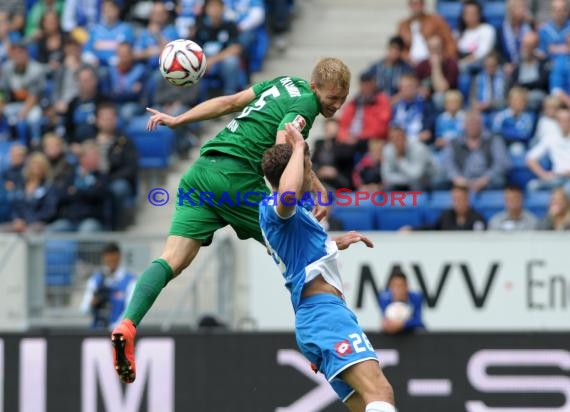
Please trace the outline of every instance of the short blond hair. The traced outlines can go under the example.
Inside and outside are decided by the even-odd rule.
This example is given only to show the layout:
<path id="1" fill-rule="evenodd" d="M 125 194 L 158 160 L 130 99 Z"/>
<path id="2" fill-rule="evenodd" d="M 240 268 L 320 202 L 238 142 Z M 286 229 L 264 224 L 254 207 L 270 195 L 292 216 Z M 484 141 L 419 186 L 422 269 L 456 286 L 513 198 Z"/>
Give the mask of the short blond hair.
<path id="1" fill-rule="evenodd" d="M 458 101 L 462 106 L 464 98 L 463 100 L 463 94 L 458 90 L 453 89 L 446 91 L 444 95 L 444 102 L 446 103 L 450 101 Z"/>
<path id="2" fill-rule="evenodd" d="M 40 165 L 43 169 L 44 174 L 44 178 L 49 181 L 52 177 L 52 169 L 48 159 L 43 153 L 39 152 L 35 152 L 30 154 L 26 161 L 26 163 L 22 173 L 24 178 L 27 180 L 30 172 L 31 164 L 36 163 Z"/>
<path id="3" fill-rule="evenodd" d="M 522 87 L 516 86 L 510 90 L 508 94 L 508 98 L 509 100 L 513 98 L 514 97 L 519 96 L 525 99 L 526 101 L 528 98 L 528 91 Z"/>
<path id="4" fill-rule="evenodd" d="M 314 82 L 317 88 L 321 89 L 329 85 L 342 89 L 344 91 L 348 91 L 350 87 L 351 73 L 347 65 L 341 60 L 337 58 L 328 57 L 319 60 L 313 70 L 311 77 L 311 82 Z"/>

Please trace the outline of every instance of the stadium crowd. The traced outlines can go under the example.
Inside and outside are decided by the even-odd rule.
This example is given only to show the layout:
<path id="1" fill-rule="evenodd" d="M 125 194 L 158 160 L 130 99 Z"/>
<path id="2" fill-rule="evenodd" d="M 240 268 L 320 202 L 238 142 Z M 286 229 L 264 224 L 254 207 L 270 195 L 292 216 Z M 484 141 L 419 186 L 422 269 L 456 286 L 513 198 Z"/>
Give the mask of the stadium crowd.
<path id="1" fill-rule="evenodd" d="M 248 84 L 250 74 L 261 69 L 272 34 L 277 49 L 286 47 L 285 37 L 293 4 L 291 0 L 170 0 L 158 1 L 108 0 L 6 0 L 0 3 L 0 168 L 2 180 L 0 190 L 0 230 L 14 232 L 39 231 L 59 232 L 68 231 L 90 232 L 105 230 L 123 230 L 131 224 L 137 195 L 140 169 L 150 163 L 144 163 L 145 143 L 128 132 L 130 125 L 140 125 L 147 105 L 171 113 L 181 113 L 199 101 L 216 94 L 237 92 Z M 158 68 L 158 57 L 164 45 L 177 38 L 190 38 L 202 45 L 208 61 L 208 71 L 198 86 L 188 89 L 165 87 Z M 172 152 L 183 158 L 195 142 L 188 128 L 176 132 Z"/>
<path id="2" fill-rule="evenodd" d="M 429 196 L 447 191 L 450 206 L 435 218 L 414 218 L 401 229 L 463 230 L 494 229 L 503 230 L 570 229 L 570 24 L 567 0 L 534 3 L 526 0 L 495 0 L 439 1 L 436 6 L 440 14 L 427 13 L 424 0 L 408 0 L 409 16 L 397 24 L 381 58 L 360 75 L 358 94 L 347 103 L 338 118 L 327 120 L 323 138 L 316 146 L 312 159 L 317 173 L 332 189 L 347 188 L 367 191 L 420 190 Z M 337 208 L 334 215 L 345 229 L 382 229 L 383 224 L 365 223 L 364 212 L 358 216 Z M 491 199 L 490 192 L 501 197 L 501 211 L 494 213 L 478 213 L 476 203 L 489 210 L 496 207 L 497 199 L 491 207 L 482 199 Z M 550 17 L 543 22 L 532 17 L 542 14 L 529 8 L 550 6 Z M 526 209 L 524 202 L 542 199 L 543 204 L 536 208 L 538 216 Z M 491 15 L 497 4 L 502 13 Z M 418 211 L 410 209 L 410 216 Z"/>
<path id="3" fill-rule="evenodd" d="M 439 1 L 458 4 L 457 14 L 428 14 L 423 0 L 407 0 L 410 16 L 398 24 L 380 59 L 359 75 L 359 88 L 336 119 L 327 119 L 323 137 L 316 142 L 313 154 L 314 169 L 329 189 L 345 188 L 369 191 L 420 190 L 429 193 L 447 192 L 451 207 L 437 219 L 404 222 L 403 229 L 474 230 L 478 228 L 525 229 L 570 229 L 570 24 L 568 3 L 564 0 L 541 2 L 522 0 Z M 145 144 L 127 131 L 129 125 L 144 124 L 145 105 L 174 115 L 213 95 L 238 91 L 250 83 L 250 74 L 262 69 L 271 34 L 278 49 L 285 48 L 292 0 L 169 0 L 159 1 L 65 0 L 4 0 L 0 5 L 0 160 L 2 183 L 0 190 L 0 228 L 5 231 L 80 231 L 123 230 L 132 223 Z M 198 86 L 188 89 L 162 86 L 157 57 L 165 43 L 180 37 L 193 39 L 203 46 L 208 59 L 208 72 Z M 501 216 L 481 215 L 473 205 L 481 193 L 504 189 L 503 211 Z M 177 129 L 173 151 L 184 158 L 193 144 L 192 129 Z M 486 22 L 487 3 L 503 4 L 504 13 Z M 544 200 L 537 216 L 523 206 L 528 199 Z M 340 227 L 351 228 L 340 213 L 335 215 Z M 372 224 L 358 229 L 376 229 Z M 550 201 L 542 195 L 548 190 Z"/>

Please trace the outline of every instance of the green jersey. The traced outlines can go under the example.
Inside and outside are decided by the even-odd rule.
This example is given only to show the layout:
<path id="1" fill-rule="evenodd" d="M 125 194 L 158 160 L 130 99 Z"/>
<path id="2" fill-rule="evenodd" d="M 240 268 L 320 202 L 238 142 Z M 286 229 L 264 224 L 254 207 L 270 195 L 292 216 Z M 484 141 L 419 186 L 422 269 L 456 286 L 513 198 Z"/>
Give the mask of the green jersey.
<path id="1" fill-rule="evenodd" d="M 315 119 L 319 113 L 320 105 L 316 96 L 311 90 L 307 81 L 296 77 L 279 77 L 272 80 L 258 83 L 253 86 L 256 98 L 219 133 L 202 147 L 201 151 L 202 155 L 212 152 L 221 152 L 248 161 L 257 172 L 262 174 L 261 163 L 264 151 L 274 145 L 277 132 L 284 129 L 286 123 L 293 122 L 306 139 Z"/>

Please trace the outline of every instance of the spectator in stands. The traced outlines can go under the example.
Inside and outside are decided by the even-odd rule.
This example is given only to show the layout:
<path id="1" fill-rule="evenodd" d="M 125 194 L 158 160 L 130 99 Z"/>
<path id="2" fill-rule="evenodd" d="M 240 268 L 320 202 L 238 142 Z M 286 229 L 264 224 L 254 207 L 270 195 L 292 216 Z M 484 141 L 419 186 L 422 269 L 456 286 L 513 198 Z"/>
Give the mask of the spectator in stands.
<path id="1" fill-rule="evenodd" d="M 499 63 L 499 59 L 497 54 L 493 52 L 484 59 L 484 69 L 478 74 L 476 82 L 476 91 L 477 101 L 473 106 L 478 110 L 483 112 L 487 124 L 490 120 L 493 113 L 504 108 L 506 101 L 506 77 Z"/>
<path id="2" fill-rule="evenodd" d="M 466 100 L 469 100 L 472 78 L 481 71 L 484 58 L 494 49 L 496 41 L 496 33 L 494 28 L 490 24 L 483 22 L 481 5 L 475 0 L 468 0 L 463 3 L 463 7 L 459 25 L 459 31 L 458 46 L 460 75 L 459 80 L 459 87 Z"/>
<path id="3" fill-rule="evenodd" d="M 58 18 L 58 23 L 63 13 L 64 1 L 62 0 L 38 0 L 30 10 L 26 17 L 26 21 L 25 36 L 29 38 L 32 37 L 38 37 L 42 33 L 37 31 L 41 26 L 41 21 L 47 13 L 54 12 Z"/>
<path id="4" fill-rule="evenodd" d="M 4 226 L 5 229 L 15 232 L 38 231 L 42 231 L 48 223 L 52 221 L 56 216 L 58 199 L 56 191 L 51 184 L 51 170 L 48 161 L 44 155 L 40 153 L 34 153 L 29 156 L 26 162 L 23 172 L 23 183 L 15 187 L 13 194 L 11 197 L 12 222 Z"/>
<path id="5" fill-rule="evenodd" d="M 205 6 L 205 14 L 198 19 L 196 33 L 193 40 L 201 45 L 207 58 L 208 66 L 205 76 L 205 80 L 209 78 L 216 77 L 221 78 L 224 95 L 229 95 L 237 92 L 240 87 L 240 78 L 242 73 L 240 65 L 240 57 L 242 50 L 239 40 L 238 28 L 235 23 L 224 19 L 224 4 L 223 0 L 206 0 Z M 206 92 L 209 85 L 207 81 L 203 81 L 199 84 Z"/>
<path id="6" fill-rule="evenodd" d="M 103 98 L 99 90 L 99 84 L 96 70 L 89 66 L 83 66 L 78 71 L 76 76 L 79 89 L 79 93 L 69 104 L 65 120 L 66 139 L 70 146 L 73 153 L 77 154 L 81 142 L 94 138 L 97 132 L 95 123 L 96 115 L 96 108 Z"/>
<path id="7" fill-rule="evenodd" d="M 431 99 L 436 109 L 439 111 L 444 108 L 444 95 L 448 90 L 456 88 L 459 73 L 457 59 L 453 57 L 444 56 L 441 38 L 436 35 L 429 38 L 427 44 L 429 52 L 429 57 L 419 62 L 416 68 L 416 73 L 421 85 L 421 91 L 425 98 Z"/>
<path id="8" fill-rule="evenodd" d="M 339 126 L 337 120 L 333 118 L 327 118 L 324 123 L 324 133 L 323 137 L 315 142 L 315 146 L 312 152 L 312 159 L 313 169 L 323 184 L 335 190 L 339 188 L 352 188 L 350 180 L 353 167 L 353 149 L 352 145 L 338 142 L 337 138 Z"/>
<path id="9" fill-rule="evenodd" d="M 404 43 L 400 36 L 390 38 L 388 45 L 386 57 L 375 63 L 368 69 L 369 73 L 373 74 L 376 79 L 377 87 L 386 94 L 391 97 L 397 95 L 400 83 L 401 76 L 405 74 L 413 73 L 413 69 L 402 59 L 402 52 L 404 47 Z"/>
<path id="10" fill-rule="evenodd" d="M 63 56 L 64 54 L 63 62 L 53 75 L 53 92 L 51 96 L 51 100 L 55 111 L 60 117 L 65 118 L 70 103 L 79 93 L 80 87 L 77 81 L 77 74 L 81 66 L 81 47 L 76 41 L 71 38 L 67 38 L 64 42 Z"/>
<path id="11" fill-rule="evenodd" d="M 524 194 L 521 188 L 517 186 L 510 185 L 505 188 L 504 192 L 505 210 L 494 215 L 489 221 L 488 230 L 501 231 L 530 231 L 536 229 L 538 221 L 535 215 L 524 208 Z"/>
<path id="12" fill-rule="evenodd" d="M 568 16 L 568 5 L 566 0 L 551 0 L 551 19 L 542 26 L 539 30 L 539 49 L 542 56 L 554 62 L 558 57 L 567 55 L 569 51 L 568 46 L 567 38 L 570 33 L 570 22 Z"/>
<path id="13" fill-rule="evenodd" d="M 507 108 L 497 114 L 493 121 L 492 132 L 499 137 L 502 137 L 512 153 L 523 153 L 528 147 L 534 131 L 535 125 L 535 115 L 527 110 L 528 93 L 524 88 L 516 87 L 511 89 L 508 96 L 509 104 Z"/>
<path id="14" fill-rule="evenodd" d="M 353 186 L 359 191 L 374 192 L 382 189 L 382 183 L 381 169 L 383 160 L 382 157 L 383 147 L 385 142 L 382 140 L 368 140 L 368 150 L 355 166 L 352 174 Z"/>
<path id="15" fill-rule="evenodd" d="M 435 146 L 437 149 L 441 149 L 448 145 L 450 141 L 455 139 L 464 135 L 464 131 L 465 113 L 462 109 L 463 103 L 463 95 L 457 90 L 450 90 L 445 93 L 444 100 L 445 111 L 436 117 L 435 132 Z"/>
<path id="16" fill-rule="evenodd" d="M 58 214 L 58 218 L 45 229 L 50 232 L 72 232 L 89 233 L 103 230 L 103 214 L 105 202 L 107 198 L 107 180 L 105 175 L 101 173 L 99 148 L 94 141 L 86 141 L 81 144 L 78 165 L 67 183 L 66 188 L 61 194 L 60 210 Z"/>
<path id="17" fill-rule="evenodd" d="M 554 230 L 558 231 L 561 230 L 565 231 L 570 230 L 570 202 L 569 195 L 561 188 L 557 188 L 552 191 L 551 195 L 549 208 L 546 217 L 538 225 L 538 230 Z"/>
<path id="18" fill-rule="evenodd" d="M 9 121 L 5 113 L 6 101 L 5 93 L 0 90 L 0 141 L 8 141 L 12 140 L 12 129 L 9 123 Z"/>
<path id="19" fill-rule="evenodd" d="M 39 104 L 45 85 L 45 79 L 44 70 L 38 62 L 30 58 L 27 46 L 22 42 L 12 43 L 11 54 L 11 59 L 4 64 L 0 80 L 4 85 L 0 88 L 5 91 L 8 98 L 5 113 L 11 125 L 17 128 L 20 141 L 28 143 L 35 147 L 39 144 L 41 133 L 41 120 L 42 112 Z"/>
<path id="20" fill-rule="evenodd" d="M 570 193 L 570 110 L 564 106 L 557 111 L 558 128 L 557 133 L 553 133 L 543 136 L 533 148 L 527 153 L 527 166 L 537 175 L 538 179 L 531 180 L 528 184 L 527 189 L 531 191 L 556 188 L 563 185 L 567 193 Z M 544 169 L 540 162 L 547 154 L 552 164 L 552 170 L 548 171 Z"/>
<path id="21" fill-rule="evenodd" d="M 456 185 L 468 187 L 471 191 L 476 192 L 486 189 L 501 189 L 505 182 L 505 173 L 509 165 L 508 153 L 502 139 L 487 135 L 483 130 L 482 116 L 476 111 L 469 111 L 465 118 L 465 134 L 463 138 L 455 139 L 444 149 L 443 160 L 444 169 L 450 182 Z"/>
<path id="22" fill-rule="evenodd" d="M 392 124 L 399 126 L 405 130 L 408 139 L 417 140 L 427 143 L 432 140 L 436 113 L 433 105 L 420 94 L 418 80 L 414 74 L 406 74 L 401 77 L 397 102 L 393 105 L 392 112 Z"/>
<path id="23" fill-rule="evenodd" d="M 520 59 L 514 66 L 513 73 L 509 77 L 507 89 L 517 86 L 527 89 L 529 93 L 529 98 L 528 109 L 537 112 L 539 111 L 543 101 L 549 90 L 549 76 L 548 61 L 545 59 L 540 59 L 535 52 L 538 44 L 538 37 L 536 33 L 531 31 L 525 34 L 522 40 L 520 52 Z"/>
<path id="24" fill-rule="evenodd" d="M 390 141 L 384 146 L 383 151 L 381 170 L 385 190 L 424 190 L 428 185 L 432 167 L 431 153 L 427 146 L 421 142 L 407 139 L 404 130 L 400 127 L 392 127 L 390 131 Z"/>
<path id="25" fill-rule="evenodd" d="M 543 138 L 543 137 L 554 133 L 555 134 L 559 132 L 559 125 L 557 119 L 557 110 L 561 107 L 561 103 L 559 99 L 555 96 L 548 96 L 544 99 L 543 106 L 543 110 L 538 120 L 535 134 L 535 138 L 537 141 Z"/>
<path id="26" fill-rule="evenodd" d="M 147 27 L 141 32 L 136 42 L 134 49 L 136 59 L 141 60 L 146 63 L 149 73 L 154 70 L 159 74 L 158 70 L 159 64 L 159 57 L 162 50 L 167 43 L 180 38 L 175 26 L 169 23 L 169 13 L 164 3 L 160 2 L 154 2 L 152 8 Z"/>
<path id="27" fill-rule="evenodd" d="M 88 34 L 96 24 L 100 23 L 103 5 L 101 0 L 65 0 L 62 18 L 62 25 L 65 32 L 78 32 L 77 36 L 87 38 Z"/>
<path id="28" fill-rule="evenodd" d="M 28 151 L 26 146 L 16 143 L 10 147 L 9 158 L 9 167 L 3 172 L 2 179 L 5 189 L 10 192 L 21 186 L 22 188 L 24 181 L 24 176 L 23 172 Z"/>
<path id="29" fill-rule="evenodd" d="M 458 50 L 450 28 L 445 19 L 440 16 L 426 13 L 424 0 L 408 0 L 408 4 L 411 12 L 411 16 L 400 22 L 398 29 L 398 35 L 404 40 L 404 58 L 410 65 L 414 66 L 424 60 L 429 60 L 430 52 L 428 42 L 431 37 L 436 36 L 441 40 L 443 54 L 447 57 L 455 58 Z"/>
<path id="30" fill-rule="evenodd" d="M 255 42 L 260 30 L 265 30 L 265 5 L 263 0 L 224 0 L 226 15 L 229 19 L 235 22 L 237 26 L 239 34 L 239 40 L 243 51 L 247 53 L 249 49 Z"/>
<path id="31" fill-rule="evenodd" d="M 338 141 L 349 144 L 354 145 L 357 152 L 365 152 L 367 148 L 367 142 L 372 139 L 381 139 L 386 140 L 388 136 L 388 130 L 392 112 L 389 99 L 382 91 L 377 91 L 376 84 L 376 80 L 371 74 L 366 72 L 360 76 L 360 87 L 357 95 L 346 104 L 340 115 L 339 124 Z"/>
<path id="32" fill-rule="evenodd" d="M 383 332 L 390 334 L 399 334 L 424 330 L 425 326 L 422 317 L 422 313 L 423 297 L 421 293 L 410 291 L 409 288 L 407 277 L 399 266 L 395 266 L 390 275 L 385 290 L 379 293 L 378 297 L 378 301 L 383 317 L 381 327 Z"/>
<path id="33" fill-rule="evenodd" d="M 12 31 L 10 25 L 10 17 L 8 13 L 0 11 L 0 67 L 9 59 L 9 55 L 11 48 L 11 44 L 18 42 L 21 38 L 20 32 Z"/>
<path id="34" fill-rule="evenodd" d="M 418 230 L 458 231 L 482 231 L 486 229 L 486 223 L 484 217 L 478 212 L 471 207 L 469 196 L 469 187 L 461 185 L 454 185 L 451 192 L 452 198 L 452 207 L 442 212 L 440 216 L 434 224 L 421 226 Z M 413 229 L 409 226 L 405 226 L 399 230 L 405 232 Z"/>
<path id="35" fill-rule="evenodd" d="M 509 77 L 513 71 L 515 66 L 519 64 L 521 60 L 521 48 L 523 39 L 526 34 L 533 32 L 533 21 L 528 9 L 527 0 L 508 0 L 506 8 L 506 15 L 503 23 L 498 32 L 498 44 L 502 60 L 505 64 L 504 69 Z"/>
<path id="36" fill-rule="evenodd" d="M 128 43 L 122 43 L 118 45 L 117 54 L 117 64 L 109 68 L 110 91 L 108 97 L 119 105 L 120 118 L 127 122 L 134 117 L 142 113 L 142 107 L 141 103 L 146 73 L 145 67 L 141 62 L 136 64 L 132 46 Z"/>
<path id="37" fill-rule="evenodd" d="M 42 140 L 43 152 L 48 160 L 52 171 L 52 185 L 60 192 L 65 190 L 66 186 L 74 172 L 74 166 L 69 161 L 65 149 L 64 140 L 56 134 L 51 133 L 44 135 Z"/>
<path id="38" fill-rule="evenodd" d="M 553 60 L 553 66 L 550 75 L 550 94 L 559 98 L 562 103 L 568 107 L 570 107 L 570 54 L 562 55 Z M 570 46 L 570 31 L 567 36 L 568 43 Z"/>
<path id="39" fill-rule="evenodd" d="M 196 20 L 203 12 L 203 0 L 177 0 L 175 26 L 181 38 L 190 38 L 195 30 Z"/>
<path id="40" fill-rule="evenodd" d="M 0 13 L 5 13 L 9 16 L 10 20 L 10 31 L 22 33 L 24 28 L 25 22 L 25 2 L 21 0 L 2 0 L 0 3 Z"/>
<path id="41" fill-rule="evenodd" d="M 120 319 L 126 307 L 132 296 L 136 282 L 136 276 L 133 272 L 128 271 L 121 261 L 121 251 L 118 243 L 112 242 L 104 246 L 101 258 L 101 268 L 93 273 L 88 280 L 81 305 L 81 311 L 86 314 L 90 313 L 93 317 L 91 328 L 96 329 L 112 329 Z"/>
<path id="42" fill-rule="evenodd" d="M 58 14 L 52 10 L 46 12 L 42 17 L 39 23 L 39 27 L 38 38 L 35 43 L 37 54 L 37 60 L 38 62 L 48 66 L 48 74 L 51 76 L 60 66 L 64 59 L 64 55 L 63 51 L 64 47 L 64 36 L 61 28 Z"/>
<path id="43" fill-rule="evenodd" d="M 113 208 L 113 217 L 112 228 L 118 230 L 123 230 L 128 225 L 129 217 L 127 212 L 129 201 L 136 191 L 138 175 L 138 155 L 136 146 L 131 139 L 121 134 L 118 128 L 118 119 L 116 106 L 110 102 L 98 105 L 96 123 L 98 131 L 96 139 L 100 152 L 101 162 L 100 167 L 102 172 L 107 175 Z"/>
<path id="44" fill-rule="evenodd" d="M 117 63 L 117 51 L 119 44 L 124 43 L 134 44 L 135 38 L 134 32 L 130 24 L 119 21 L 119 15 L 120 11 L 119 7 L 114 0 L 103 0 L 102 7 L 102 21 L 93 27 L 89 32 L 89 38 L 83 49 L 83 61 L 95 66 L 111 66 Z"/>
<path id="45" fill-rule="evenodd" d="M 267 13 L 269 21 L 269 25 L 272 31 L 275 46 L 279 51 L 283 51 L 286 49 L 287 45 L 286 33 L 290 30 L 291 11 L 294 1 L 286 0 L 266 0 L 265 2 L 267 9 Z"/>

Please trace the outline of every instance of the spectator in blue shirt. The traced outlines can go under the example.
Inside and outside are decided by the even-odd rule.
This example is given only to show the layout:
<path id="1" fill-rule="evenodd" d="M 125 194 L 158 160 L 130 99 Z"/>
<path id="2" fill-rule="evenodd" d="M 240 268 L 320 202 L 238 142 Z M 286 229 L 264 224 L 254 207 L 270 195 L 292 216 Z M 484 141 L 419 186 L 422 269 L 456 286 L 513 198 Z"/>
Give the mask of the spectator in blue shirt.
<path id="1" fill-rule="evenodd" d="M 110 92 L 108 97 L 119 105 L 120 117 L 126 121 L 139 114 L 142 113 L 141 99 L 143 95 L 144 82 L 146 73 L 145 66 L 141 63 L 136 63 L 135 60 L 132 47 L 129 43 L 121 43 L 117 50 L 117 64 L 109 69 Z"/>
<path id="2" fill-rule="evenodd" d="M 224 0 L 225 5 L 226 15 L 229 19 L 235 22 L 238 28 L 239 34 L 239 40 L 243 49 L 246 50 L 255 42 L 258 30 L 265 30 L 265 6 L 263 0 Z"/>
<path id="3" fill-rule="evenodd" d="M 147 28 L 141 32 L 136 42 L 134 49 L 136 60 L 142 60 L 147 64 L 149 70 L 156 70 L 159 66 L 159 57 L 162 50 L 166 44 L 181 37 L 173 24 L 169 24 L 169 14 L 164 3 L 155 2 L 152 7 Z"/>
<path id="4" fill-rule="evenodd" d="M 553 68 L 550 75 L 550 93 L 554 96 L 558 97 L 563 104 L 570 107 L 570 54 L 566 55 L 560 56 L 554 61 Z M 567 41 L 570 45 L 570 31 L 567 36 Z"/>
<path id="5" fill-rule="evenodd" d="M 465 114 L 462 109 L 463 103 L 463 94 L 457 90 L 450 90 L 445 93 L 444 101 L 445 111 L 437 116 L 436 120 L 435 133 L 436 133 L 435 144 L 436 148 L 440 149 L 446 146 L 450 141 L 464 135 L 464 124 Z"/>
<path id="6" fill-rule="evenodd" d="M 392 124 L 400 127 L 404 129 L 408 138 L 414 140 L 419 140 L 427 144 L 432 140 L 435 120 L 435 111 L 430 101 L 421 96 L 419 89 L 419 82 L 414 74 L 407 74 L 400 77 L 400 87 L 398 95 L 398 101 L 392 106 Z"/>
<path id="7" fill-rule="evenodd" d="M 539 49 L 543 56 L 548 58 L 553 61 L 559 57 L 568 54 L 567 37 L 570 32 L 570 22 L 568 18 L 568 6 L 566 0 L 551 0 L 551 13 L 552 19 L 545 23 L 539 30 Z"/>
<path id="8" fill-rule="evenodd" d="M 509 102 L 509 106 L 495 116 L 493 123 L 492 132 L 497 135 L 503 138 L 508 147 L 512 150 L 518 150 L 518 152 L 523 152 L 527 149 L 534 132 L 535 120 L 534 114 L 526 110 L 528 99 L 528 92 L 524 89 L 519 87 L 515 87 L 510 90 L 508 98 Z"/>
<path id="9" fill-rule="evenodd" d="M 88 63 L 97 66 L 110 66 L 116 63 L 117 56 L 116 51 L 120 43 L 126 42 L 130 44 L 134 44 L 135 38 L 134 32 L 130 24 L 119 21 L 119 6 L 112 0 L 103 0 L 102 11 L 103 18 L 101 23 L 94 26 L 89 32 L 89 39 L 84 46 L 83 60 Z"/>
<path id="10" fill-rule="evenodd" d="M 520 53 L 522 41 L 526 34 L 533 31 L 533 23 L 526 0 L 509 0 L 507 3 L 507 13 L 502 25 L 497 31 L 499 47 L 502 59 L 506 62 L 505 69 L 506 73 L 511 73 L 515 65 L 519 63 L 521 59 Z"/>
<path id="11" fill-rule="evenodd" d="M 497 53 L 492 53 L 484 59 L 484 69 L 477 77 L 477 102 L 475 108 L 484 113 L 484 118 L 486 125 L 489 125 L 489 121 L 493 112 L 504 109 L 506 98 L 506 77 L 499 63 L 499 59 Z"/>
<path id="12" fill-rule="evenodd" d="M 395 266 L 390 275 L 388 280 L 386 289 L 378 295 L 378 300 L 383 317 L 382 324 L 382 329 L 385 333 L 394 334 L 399 334 L 426 329 L 422 319 L 422 312 L 423 296 L 419 293 L 410 291 L 408 285 L 407 277 L 399 266 Z"/>

